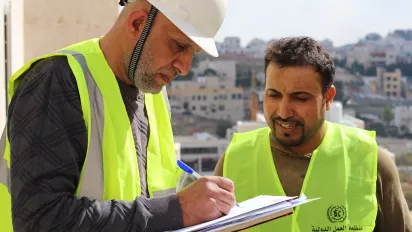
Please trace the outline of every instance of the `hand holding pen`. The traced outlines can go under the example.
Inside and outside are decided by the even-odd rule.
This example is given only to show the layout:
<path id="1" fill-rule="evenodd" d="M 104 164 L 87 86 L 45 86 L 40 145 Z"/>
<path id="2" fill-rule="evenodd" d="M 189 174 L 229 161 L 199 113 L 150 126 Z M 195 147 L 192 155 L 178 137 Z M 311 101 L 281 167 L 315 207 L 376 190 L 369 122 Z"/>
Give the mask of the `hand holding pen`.
<path id="1" fill-rule="evenodd" d="M 183 222 L 185 227 L 216 219 L 223 215 L 228 214 L 235 205 L 234 185 L 232 181 L 224 177 L 210 176 L 202 177 L 192 169 L 181 161 L 178 161 L 178 166 L 187 173 L 195 176 L 197 180 L 179 192 L 177 194 L 182 210 L 183 216 Z"/>

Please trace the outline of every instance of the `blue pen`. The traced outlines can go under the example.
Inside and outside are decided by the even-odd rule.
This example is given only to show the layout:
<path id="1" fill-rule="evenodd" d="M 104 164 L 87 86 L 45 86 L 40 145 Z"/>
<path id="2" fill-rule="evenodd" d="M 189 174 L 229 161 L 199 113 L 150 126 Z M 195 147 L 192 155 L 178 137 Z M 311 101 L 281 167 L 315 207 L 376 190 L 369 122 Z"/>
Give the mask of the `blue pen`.
<path id="1" fill-rule="evenodd" d="M 177 160 L 177 163 L 180 168 L 187 173 L 192 175 L 196 177 L 197 179 L 201 178 L 201 175 L 196 172 L 190 167 L 186 164 L 180 160 Z M 236 206 L 241 207 L 237 204 L 236 202 Z"/>
<path id="2" fill-rule="evenodd" d="M 177 160 L 177 163 L 180 168 L 187 173 L 188 173 L 194 176 L 198 179 L 201 178 L 201 175 L 196 172 L 186 164 L 180 160 Z"/>

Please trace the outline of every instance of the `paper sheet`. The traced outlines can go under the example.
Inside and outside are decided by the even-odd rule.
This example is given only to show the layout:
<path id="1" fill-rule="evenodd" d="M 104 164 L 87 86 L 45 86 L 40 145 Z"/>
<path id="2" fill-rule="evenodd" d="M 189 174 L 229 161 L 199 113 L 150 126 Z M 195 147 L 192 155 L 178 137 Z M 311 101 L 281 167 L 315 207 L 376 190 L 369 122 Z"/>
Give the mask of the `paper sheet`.
<path id="1" fill-rule="evenodd" d="M 239 202 L 239 207 L 235 206 L 228 215 L 222 217 L 215 220 L 182 229 L 174 232 L 185 232 L 196 231 L 211 227 L 215 228 L 228 223 L 233 222 L 237 222 L 242 219 L 247 218 L 252 218 L 258 215 L 267 213 L 271 213 L 275 211 L 280 211 L 280 209 L 288 208 L 293 207 L 293 204 L 303 204 L 306 200 L 306 196 L 303 195 L 299 198 L 295 197 L 275 196 L 259 196 L 240 203 Z"/>

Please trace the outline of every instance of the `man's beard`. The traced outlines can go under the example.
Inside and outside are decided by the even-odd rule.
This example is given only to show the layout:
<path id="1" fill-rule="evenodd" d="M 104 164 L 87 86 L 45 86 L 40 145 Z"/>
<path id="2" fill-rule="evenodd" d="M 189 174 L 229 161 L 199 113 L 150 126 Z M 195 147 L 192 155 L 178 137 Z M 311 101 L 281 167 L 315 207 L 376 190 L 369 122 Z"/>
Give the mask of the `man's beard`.
<path id="1" fill-rule="evenodd" d="M 277 142 L 282 145 L 289 147 L 294 147 L 299 146 L 303 144 L 311 138 L 313 137 L 323 124 L 324 120 L 325 121 L 324 117 L 321 117 L 312 128 L 308 128 L 307 132 L 308 132 L 306 135 L 305 130 L 305 124 L 306 123 L 294 121 L 298 124 L 296 126 L 302 127 L 301 128 L 301 135 L 298 139 L 292 140 L 283 139 L 278 137 L 276 134 L 275 124 L 277 123 L 276 120 L 273 120 L 273 134 L 275 137 Z M 282 136 L 289 137 L 289 135 L 285 134 Z M 286 120 L 278 120 L 281 121 L 288 121 Z"/>
<path id="2" fill-rule="evenodd" d="M 162 89 L 156 86 L 155 76 L 153 64 L 153 58 L 152 51 L 150 45 L 146 43 L 142 50 L 134 75 L 134 80 L 131 80 L 136 87 L 141 91 L 145 93 L 159 93 Z M 127 74 L 128 72 L 128 68 L 131 56 L 133 50 L 126 52 L 122 62 Z"/>
<path id="3" fill-rule="evenodd" d="M 135 72 L 134 81 L 134 85 L 140 90 L 145 93 L 157 93 L 162 89 L 158 89 L 156 85 L 155 76 L 153 65 L 153 58 L 151 48 L 149 44 L 146 44 L 143 49 Z"/>

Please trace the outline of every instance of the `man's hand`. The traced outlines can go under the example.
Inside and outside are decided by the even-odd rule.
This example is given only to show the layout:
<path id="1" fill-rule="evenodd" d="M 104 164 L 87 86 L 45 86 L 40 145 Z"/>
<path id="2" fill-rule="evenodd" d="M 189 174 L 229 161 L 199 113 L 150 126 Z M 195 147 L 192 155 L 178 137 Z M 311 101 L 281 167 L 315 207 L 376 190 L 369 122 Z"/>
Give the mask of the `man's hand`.
<path id="1" fill-rule="evenodd" d="M 232 181 L 226 178 L 213 176 L 208 177 L 202 177 L 179 192 L 177 194 L 183 213 L 183 223 L 185 227 L 194 225 L 219 218 L 224 214 L 226 214 L 232 209 L 235 204 L 234 185 Z"/>

